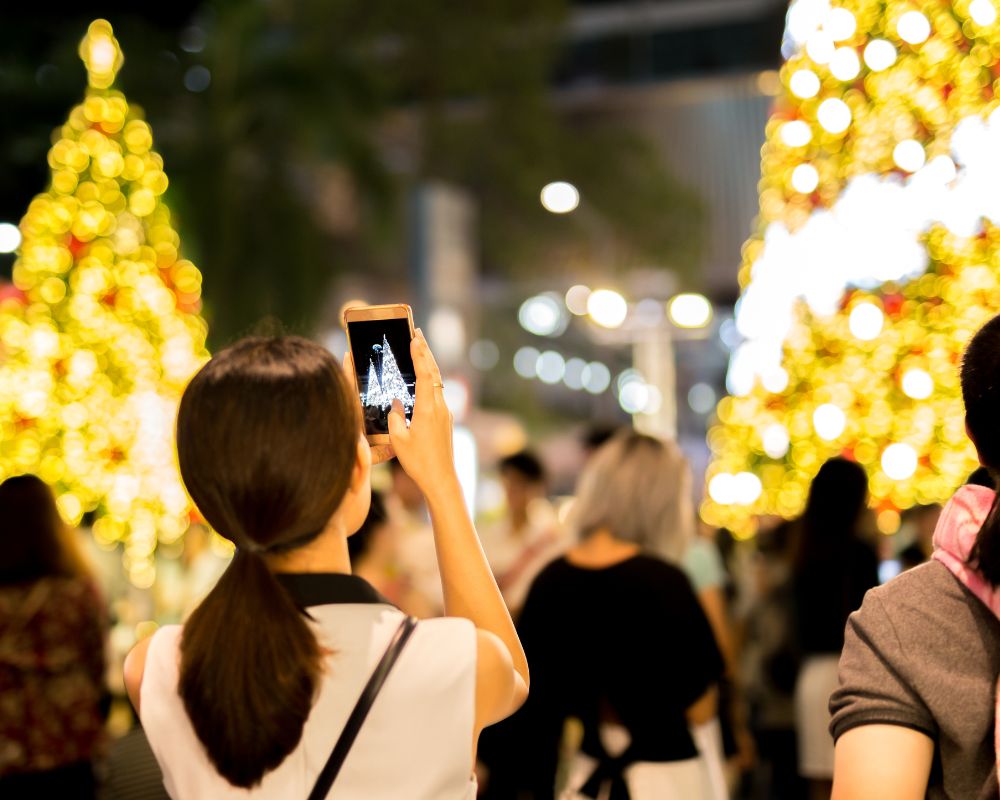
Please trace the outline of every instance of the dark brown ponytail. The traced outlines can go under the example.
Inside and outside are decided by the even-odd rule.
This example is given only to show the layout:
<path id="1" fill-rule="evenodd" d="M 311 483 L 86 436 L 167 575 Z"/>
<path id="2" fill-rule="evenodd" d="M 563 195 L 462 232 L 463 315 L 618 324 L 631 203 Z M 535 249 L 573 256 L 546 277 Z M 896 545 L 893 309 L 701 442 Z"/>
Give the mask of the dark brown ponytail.
<path id="1" fill-rule="evenodd" d="M 187 620 L 182 637 L 179 690 L 192 724 L 217 771 L 233 785 L 249 789 L 296 748 L 313 702 L 321 667 L 320 647 L 304 615 L 273 576 L 264 554 L 294 548 L 315 539 L 335 512 L 348 488 L 360 431 L 353 390 L 331 355 L 317 344 L 295 337 L 245 339 L 217 354 L 193 379 L 181 399 L 177 431 L 178 453 L 184 483 L 207 522 L 237 546 L 236 555 L 220 581 Z"/>

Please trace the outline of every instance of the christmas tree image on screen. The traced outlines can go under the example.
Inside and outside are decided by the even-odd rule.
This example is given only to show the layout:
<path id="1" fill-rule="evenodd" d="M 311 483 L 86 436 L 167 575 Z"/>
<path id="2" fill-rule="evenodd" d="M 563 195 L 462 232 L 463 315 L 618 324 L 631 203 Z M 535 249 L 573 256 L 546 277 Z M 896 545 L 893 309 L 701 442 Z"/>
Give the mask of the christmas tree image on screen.
<path id="1" fill-rule="evenodd" d="M 414 402 L 398 366 L 394 355 L 386 337 L 384 335 L 382 345 L 373 345 L 369 363 L 367 387 L 363 400 L 363 406 L 383 410 L 390 408 L 394 400 L 398 399 L 407 410 L 411 409 Z"/>

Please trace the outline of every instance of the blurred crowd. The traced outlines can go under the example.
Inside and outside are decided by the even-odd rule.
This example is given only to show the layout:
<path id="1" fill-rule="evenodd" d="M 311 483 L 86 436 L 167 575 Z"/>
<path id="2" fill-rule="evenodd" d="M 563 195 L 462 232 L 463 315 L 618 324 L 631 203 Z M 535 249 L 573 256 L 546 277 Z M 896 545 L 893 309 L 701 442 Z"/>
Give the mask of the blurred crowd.
<path id="1" fill-rule="evenodd" d="M 489 798 L 545 798 L 554 786 L 587 797 L 587 782 L 621 798 L 625 771 L 637 764 L 672 770 L 665 780 L 689 790 L 678 797 L 786 798 L 829 797 L 834 766 L 828 700 L 835 687 L 847 616 L 859 607 L 867 590 L 928 559 L 939 507 L 922 505 L 905 512 L 897 535 L 880 535 L 868 508 L 866 474 L 853 462 L 832 458 L 813 482 L 806 511 L 798 520 L 761 519 L 756 539 L 746 542 L 696 524 L 687 465 L 677 446 L 627 431 L 594 430 L 580 438 L 580 477 L 574 496 L 552 496 L 545 463 L 530 449 L 511 454 L 494 466 L 505 502 L 478 522 L 479 537 L 531 664 L 534 685 L 526 707 L 482 736 L 477 770 L 481 796 Z M 135 621 L 158 615 L 158 623 L 182 621 L 225 570 L 227 558 L 211 544 L 211 532 L 197 524 L 188 532 L 179 558 L 165 559 L 154 593 L 138 591 L 123 578 L 118 554 L 94 546 L 89 530 L 66 530 L 47 486 L 33 476 L 19 476 L 0 485 L 0 795 L 13 798 L 42 788 L 56 796 L 122 798 L 165 797 L 156 763 L 123 695 L 120 664 L 135 638 Z M 382 472 L 365 525 L 348 540 L 353 571 L 399 608 L 420 619 L 442 614 L 443 602 L 430 518 L 421 491 L 394 460 Z M 653 787 L 665 776 L 631 770 L 630 789 L 645 780 Z"/>

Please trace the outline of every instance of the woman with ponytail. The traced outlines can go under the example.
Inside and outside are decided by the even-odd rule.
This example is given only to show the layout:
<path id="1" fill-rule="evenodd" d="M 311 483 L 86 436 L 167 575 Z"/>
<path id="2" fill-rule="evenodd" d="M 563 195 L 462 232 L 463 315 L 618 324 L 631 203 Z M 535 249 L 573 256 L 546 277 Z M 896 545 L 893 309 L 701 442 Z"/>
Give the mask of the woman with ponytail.
<path id="1" fill-rule="evenodd" d="M 836 741 L 833 800 L 908 800 L 912 798 L 998 798 L 997 773 L 1000 739 L 997 711 L 1000 660 L 1000 497 L 980 479 L 960 488 L 944 508 L 935 530 L 932 560 L 867 593 L 862 608 L 849 618 L 839 669 L 840 685 L 831 698 L 831 731 Z M 966 351 L 960 371 L 968 434 L 994 482 L 1000 469 L 1000 317 L 995 317 L 976 333 Z"/>
<path id="2" fill-rule="evenodd" d="M 475 795 L 472 767 L 479 731 L 513 712 L 526 698 L 528 677 L 524 655 L 467 513 L 451 454 L 451 419 L 442 394 L 440 373 L 420 331 L 411 346 L 416 373 L 416 403 L 409 428 L 399 407 L 390 414 L 391 447 L 372 450 L 363 436 L 357 396 L 345 373 L 322 347 L 298 337 L 248 338 L 218 353 L 192 380 L 179 405 L 177 437 L 181 473 L 191 497 L 210 524 L 237 547 L 235 557 L 223 577 L 183 626 L 167 626 L 135 648 L 126 663 L 126 683 L 173 798 L 308 798 L 358 701 L 401 628 L 405 616 L 351 571 L 346 539 L 363 524 L 370 504 L 371 461 L 395 456 L 424 492 L 431 513 L 448 618 L 421 621 L 406 641 L 347 753 L 329 796 L 340 798 L 467 798 Z"/>

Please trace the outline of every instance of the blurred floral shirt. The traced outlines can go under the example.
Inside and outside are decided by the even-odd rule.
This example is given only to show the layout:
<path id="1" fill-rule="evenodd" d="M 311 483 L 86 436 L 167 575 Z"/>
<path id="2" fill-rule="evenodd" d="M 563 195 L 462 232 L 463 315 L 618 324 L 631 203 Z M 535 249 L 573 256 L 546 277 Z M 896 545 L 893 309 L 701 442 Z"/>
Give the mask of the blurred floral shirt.
<path id="1" fill-rule="evenodd" d="M 70 577 L 47 577 L 32 583 L 0 586 L 0 776 L 51 769 L 95 758 L 104 743 L 104 724 L 105 612 L 99 593 L 89 579 Z"/>

